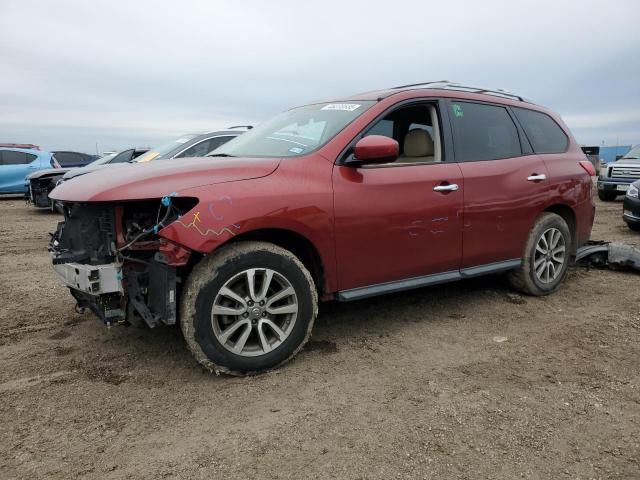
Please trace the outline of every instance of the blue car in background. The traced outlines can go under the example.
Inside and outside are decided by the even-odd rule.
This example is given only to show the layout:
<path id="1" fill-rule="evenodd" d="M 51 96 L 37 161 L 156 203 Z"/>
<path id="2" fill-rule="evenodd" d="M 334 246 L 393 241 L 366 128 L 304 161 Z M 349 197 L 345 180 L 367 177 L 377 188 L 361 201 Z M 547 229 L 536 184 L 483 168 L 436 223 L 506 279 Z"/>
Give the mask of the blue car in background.
<path id="1" fill-rule="evenodd" d="M 30 149 L 10 148 L 0 148 L 0 193 L 26 193 L 25 177 L 30 173 L 40 169 L 51 168 L 54 166 L 53 157 L 53 153 Z"/>

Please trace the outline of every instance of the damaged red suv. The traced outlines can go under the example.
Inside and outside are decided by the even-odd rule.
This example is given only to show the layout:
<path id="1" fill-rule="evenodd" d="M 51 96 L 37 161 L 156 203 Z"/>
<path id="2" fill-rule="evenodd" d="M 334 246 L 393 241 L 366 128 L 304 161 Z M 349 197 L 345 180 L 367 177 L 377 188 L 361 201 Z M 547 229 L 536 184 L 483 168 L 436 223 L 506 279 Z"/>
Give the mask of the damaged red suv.
<path id="1" fill-rule="evenodd" d="M 89 308 L 106 324 L 180 325 L 187 343 L 197 360 L 212 371 L 236 374 L 254 373 L 277 367 L 293 357 L 309 338 L 318 310 L 318 299 L 346 301 L 504 271 L 515 288 L 530 295 L 545 295 L 557 290 L 578 247 L 589 239 L 595 209 L 591 193 L 594 170 L 558 115 L 508 92 L 435 82 L 403 86 L 290 109 L 220 147 L 208 157 L 130 165 L 113 176 L 87 174 L 82 182 L 69 181 L 56 188 L 50 196 L 64 205 L 65 220 L 59 224 L 50 246 L 54 268 L 81 308 Z"/>

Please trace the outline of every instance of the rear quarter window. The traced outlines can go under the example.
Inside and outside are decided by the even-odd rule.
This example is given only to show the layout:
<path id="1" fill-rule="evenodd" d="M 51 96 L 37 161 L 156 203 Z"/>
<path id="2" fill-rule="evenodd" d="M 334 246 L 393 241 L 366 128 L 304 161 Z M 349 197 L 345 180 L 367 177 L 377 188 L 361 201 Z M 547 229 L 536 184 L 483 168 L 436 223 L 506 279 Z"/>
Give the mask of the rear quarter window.
<path id="1" fill-rule="evenodd" d="M 59 164 L 63 167 L 82 162 L 81 161 L 81 158 L 74 153 L 70 152 L 55 152 L 55 157 Z"/>
<path id="2" fill-rule="evenodd" d="M 512 107 L 513 112 L 520 123 L 535 152 L 540 154 L 549 153 L 562 153 L 566 151 L 568 147 L 568 138 L 561 128 L 551 117 L 544 113 L 527 109 L 516 107 Z"/>

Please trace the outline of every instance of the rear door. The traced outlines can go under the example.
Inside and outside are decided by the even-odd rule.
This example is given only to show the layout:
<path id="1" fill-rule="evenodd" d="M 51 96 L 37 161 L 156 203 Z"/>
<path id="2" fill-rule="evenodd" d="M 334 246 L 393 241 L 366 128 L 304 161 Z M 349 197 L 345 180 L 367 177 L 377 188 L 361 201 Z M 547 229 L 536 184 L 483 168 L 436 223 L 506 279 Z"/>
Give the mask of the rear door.
<path id="1" fill-rule="evenodd" d="M 448 102 L 450 119 L 454 140 L 455 155 L 464 176 L 463 247 L 462 269 L 494 263 L 520 259 L 536 216 L 544 209 L 549 197 L 549 175 L 545 164 L 541 158 L 534 154 L 523 133 L 516 124 L 508 107 L 495 104 L 453 100 Z"/>
<path id="2" fill-rule="evenodd" d="M 0 192 L 9 193 L 18 193 L 26 191 L 25 182 L 25 177 L 30 173 L 41 168 L 38 156 L 26 152 L 14 150 L 0 150 Z"/>

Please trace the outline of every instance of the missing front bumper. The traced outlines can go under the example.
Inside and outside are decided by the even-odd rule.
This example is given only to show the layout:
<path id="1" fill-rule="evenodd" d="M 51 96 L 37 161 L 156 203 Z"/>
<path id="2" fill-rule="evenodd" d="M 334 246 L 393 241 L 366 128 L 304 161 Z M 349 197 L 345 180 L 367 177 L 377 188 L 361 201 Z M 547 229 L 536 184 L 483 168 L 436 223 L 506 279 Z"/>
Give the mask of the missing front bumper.
<path id="1" fill-rule="evenodd" d="M 99 295 L 111 293 L 123 293 L 122 278 L 122 265 L 118 263 L 113 263 L 102 265 L 88 265 L 76 263 L 66 263 L 62 264 L 54 264 L 53 269 L 64 284 L 73 289 L 92 295 Z"/>

